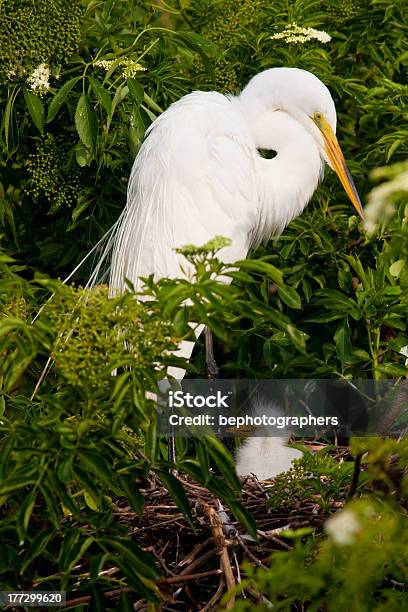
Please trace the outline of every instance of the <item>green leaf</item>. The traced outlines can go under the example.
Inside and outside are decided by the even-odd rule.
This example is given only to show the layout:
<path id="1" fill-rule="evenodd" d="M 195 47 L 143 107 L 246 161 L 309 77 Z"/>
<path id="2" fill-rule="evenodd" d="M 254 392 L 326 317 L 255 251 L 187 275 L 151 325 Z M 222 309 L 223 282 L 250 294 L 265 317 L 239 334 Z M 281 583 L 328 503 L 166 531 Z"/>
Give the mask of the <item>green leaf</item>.
<path id="1" fill-rule="evenodd" d="M 81 193 L 77 200 L 77 205 L 74 209 L 72 213 L 72 223 L 69 229 L 73 229 L 79 217 L 92 203 L 92 198 L 83 197 Z M 80 166 L 81 165 L 77 154 L 76 158 Z"/>
<path id="2" fill-rule="evenodd" d="M 58 468 L 58 477 L 62 483 L 66 485 L 72 478 L 72 457 L 68 457 L 64 461 L 60 461 Z"/>
<path id="3" fill-rule="evenodd" d="M 183 487 L 177 478 L 162 469 L 161 471 L 157 471 L 157 473 L 167 490 L 175 502 L 177 506 L 183 513 L 188 521 L 190 526 L 194 528 L 194 524 L 191 512 L 191 507 Z"/>
<path id="4" fill-rule="evenodd" d="M 301 287 L 302 285 L 303 292 L 307 301 L 308 302 L 309 302 L 313 294 L 313 292 L 311 284 L 307 279 L 303 278 L 301 282 Z"/>
<path id="5" fill-rule="evenodd" d="M 20 542 L 20 544 L 24 542 L 28 527 L 30 519 L 34 506 L 37 492 L 33 489 L 27 496 L 21 505 L 18 513 L 17 522 L 17 526 Z"/>
<path id="6" fill-rule="evenodd" d="M 100 505 L 97 504 L 93 496 L 85 489 L 83 493 L 86 505 L 92 510 L 98 513 L 101 509 Z"/>
<path id="7" fill-rule="evenodd" d="M 392 264 L 389 269 L 390 274 L 396 278 L 400 276 L 401 271 L 404 269 L 405 265 L 405 260 L 403 259 L 399 259 Z"/>
<path id="8" fill-rule="evenodd" d="M 7 479 L 0 484 L 0 496 L 8 494 L 26 486 L 28 486 L 34 483 L 34 479 L 26 476 L 20 476 L 16 477 Z"/>
<path id="9" fill-rule="evenodd" d="M 83 539 L 83 536 L 79 529 L 71 529 L 64 537 L 58 561 L 59 567 L 66 577 L 64 581 L 62 581 L 63 585 L 68 579 L 72 569 L 84 555 L 87 550 L 94 542 L 94 538 L 90 536 Z"/>
<path id="10" fill-rule="evenodd" d="M 100 509 L 101 501 L 101 494 L 97 486 L 87 473 L 78 466 L 76 464 L 73 468 L 74 477 L 77 478 L 82 487 L 86 490 L 91 497 L 96 507 Z"/>
<path id="11" fill-rule="evenodd" d="M 79 540 L 81 533 L 78 529 L 74 528 L 65 532 L 59 554 L 58 561 L 59 567 L 61 571 L 66 571 L 67 568 L 70 562 L 74 557 L 76 553 L 75 554 L 76 545 Z"/>
<path id="12" fill-rule="evenodd" d="M 12 451 L 14 445 L 14 441 L 12 436 L 8 436 L 3 440 L 0 446 L 0 483 L 4 481 L 7 471 L 10 465 L 9 458 Z M 5 398 L 2 396 L 3 400 Z M 0 490 L 0 495 L 2 494 Z"/>
<path id="13" fill-rule="evenodd" d="M 47 471 L 47 483 L 49 487 L 54 493 L 55 496 L 58 496 L 60 501 L 64 507 L 76 517 L 79 515 L 78 508 L 76 504 L 76 498 L 71 494 L 70 487 L 68 487 L 60 481 L 56 474 L 49 468 Z"/>
<path id="14" fill-rule="evenodd" d="M 78 165 L 82 168 L 90 165 L 93 159 L 91 151 L 85 147 L 80 140 L 74 148 L 75 156 Z M 77 205 L 82 206 L 83 201 Z"/>
<path id="15" fill-rule="evenodd" d="M 105 599 L 103 594 L 102 585 L 93 584 L 91 588 L 91 595 L 90 608 L 94 612 L 106 612 Z"/>
<path id="16" fill-rule="evenodd" d="M 182 306 L 177 311 L 175 316 L 173 320 L 173 324 L 175 332 L 180 336 L 185 332 L 188 322 L 187 309 Z"/>
<path id="17" fill-rule="evenodd" d="M 151 108 L 156 112 L 159 114 L 160 114 L 164 111 L 163 110 L 146 92 L 144 92 L 144 100 L 148 105 Z"/>
<path id="18" fill-rule="evenodd" d="M 50 541 L 54 534 L 47 529 L 45 529 L 38 534 L 32 541 L 29 546 L 27 554 L 21 566 L 21 572 L 24 573 L 28 567 L 36 557 L 40 556 L 45 549 L 49 541 Z"/>
<path id="19" fill-rule="evenodd" d="M 134 612 L 134 608 L 132 599 L 127 593 L 123 592 L 122 591 L 119 601 L 119 608 L 117 608 L 123 612 Z"/>
<path id="20" fill-rule="evenodd" d="M 105 565 L 110 558 L 110 553 L 100 552 L 93 555 L 90 561 L 90 568 L 89 566 L 91 580 L 95 581 L 99 576 L 100 572 L 104 569 Z"/>
<path id="21" fill-rule="evenodd" d="M 252 537 L 257 538 L 257 525 L 255 519 L 245 507 L 244 505 L 236 500 L 230 498 L 226 501 L 229 507 L 233 513 L 236 519 L 239 521 Z"/>
<path id="22" fill-rule="evenodd" d="M 47 119 L 46 118 L 47 123 L 51 122 L 57 114 L 60 108 L 66 101 L 70 92 L 75 85 L 80 79 L 82 77 L 74 77 L 65 83 L 58 91 L 52 99 L 48 108 Z"/>
<path id="23" fill-rule="evenodd" d="M 23 91 L 25 101 L 30 114 L 36 126 L 42 135 L 44 133 L 44 107 L 42 102 L 40 98 L 26 88 Z"/>
<path id="24" fill-rule="evenodd" d="M 336 313 L 323 313 L 304 319 L 305 322 L 323 323 L 330 322 L 343 318 L 343 314 L 342 312 L 338 312 Z"/>
<path id="25" fill-rule="evenodd" d="M 98 133 L 98 124 L 94 109 L 92 107 L 87 96 L 83 93 L 80 98 L 75 113 L 75 122 L 76 128 L 81 140 L 86 147 L 89 148 L 94 156 L 96 155 L 96 148 Z"/>
<path id="26" fill-rule="evenodd" d="M 240 268 L 251 272 L 260 274 L 269 278 L 279 285 L 283 284 L 283 276 L 281 271 L 277 268 L 271 264 L 265 261 L 248 259 L 248 260 L 239 261 L 237 264 Z"/>
<path id="27" fill-rule="evenodd" d="M 352 356 L 351 349 L 352 351 L 351 340 L 351 332 L 347 318 L 340 324 L 335 333 L 334 338 L 336 349 L 337 356 L 341 363 L 343 370 L 346 363 L 350 363 L 350 357 Z"/>
<path id="28" fill-rule="evenodd" d="M 359 348 L 353 348 L 352 351 L 352 357 L 353 362 L 364 361 L 368 362 L 369 360 L 370 362 L 370 356 L 368 352 L 363 349 Z"/>
<path id="29" fill-rule="evenodd" d="M 239 492 L 241 488 L 241 484 L 235 470 L 235 464 L 232 456 L 221 441 L 214 436 L 205 436 L 205 443 L 207 451 L 210 453 L 219 469 L 229 484 Z"/>
<path id="30" fill-rule="evenodd" d="M 380 365 L 376 367 L 376 371 L 381 372 L 390 376 L 401 377 L 406 377 L 408 374 L 408 367 L 394 363 L 385 363 L 387 364 Z"/>
<path id="31" fill-rule="evenodd" d="M 199 53 L 204 66 L 213 83 L 215 83 L 216 76 L 214 70 L 214 62 L 209 59 L 208 55 L 212 56 L 217 53 L 217 46 L 207 38 L 205 38 L 194 32 L 188 31 L 179 31 L 174 32 L 185 41 L 186 45 Z"/>
<path id="32" fill-rule="evenodd" d="M 120 558 L 129 562 L 131 566 L 143 576 L 152 580 L 156 580 L 161 576 L 151 556 L 129 539 L 118 538 L 114 539 L 106 537 L 102 539 L 100 543 L 119 553 Z"/>
<path id="33" fill-rule="evenodd" d="M 122 83 L 117 89 L 112 102 L 111 111 L 108 117 L 107 124 L 107 129 L 109 130 L 112 119 L 115 111 L 117 107 L 129 93 L 129 89 L 126 85 Z"/>
<path id="34" fill-rule="evenodd" d="M 106 459 L 99 453 L 95 451 L 81 448 L 78 453 L 80 458 L 87 468 L 97 476 L 104 484 L 108 484 L 112 482 L 113 476 L 111 467 Z"/>
<path id="35" fill-rule="evenodd" d="M 196 453 L 198 461 L 200 465 L 204 482 L 208 482 L 212 475 L 210 467 L 210 459 L 204 444 L 198 439 L 196 439 L 195 442 Z"/>
<path id="36" fill-rule="evenodd" d="M 293 287 L 286 285 L 279 285 L 278 292 L 279 296 L 286 305 L 293 309 L 301 309 L 302 306 L 301 299 L 297 291 Z"/>
<path id="37" fill-rule="evenodd" d="M 131 507 L 139 516 L 143 516 L 144 501 L 144 497 L 137 488 L 137 482 L 125 476 L 121 476 L 120 480 L 120 484 Z"/>
<path id="38" fill-rule="evenodd" d="M 112 102 L 109 94 L 107 90 L 93 77 L 89 76 L 88 79 L 91 85 L 93 91 L 97 99 L 106 112 L 109 117 L 111 115 L 112 107 Z"/>
<path id="39" fill-rule="evenodd" d="M 158 597 L 156 596 L 157 588 L 153 582 L 144 578 L 143 575 L 138 575 L 135 571 L 133 565 L 119 555 L 115 560 L 115 563 L 121 568 L 127 579 L 129 586 L 134 590 L 138 597 L 151 602 L 158 602 Z"/>
<path id="40" fill-rule="evenodd" d="M 55 496 L 52 491 L 44 481 L 40 485 L 40 489 L 46 503 L 48 511 L 49 519 L 53 523 L 55 528 L 59 530 L 60 528 L 60 518 L 62 518 L 62 511 L 58 505 Z"/>
<path id="41" fill-rule="evenodd" d="M 391 314 L 383 317 L 383 323 L 389 326 L 399 330 L 404 331 L 406 330 L 406 326 L 404 322 L 398 315 L 393 315 Z"/>
<path id="42" fill-rule="evenodd" d="M 132 78 L 128 78 L 130 79 L 127 79 L 127 85 L 129 89 L 129 92 L 136 105 L 140 105 L 141 103 L 144 99 L 144 91 L 142 85 L 136 80 Z"/>
<path id="43" fill-rule="evenodd" d="M 8 98 L 2 121 L 2 128 L 4 131 L 6 148 L 8 155 L 13 154 L 17 149 L 19 145 L 19 130 L 17 122 L 15 109 L 14 107 L 15 101 L 20 90 L 20 88 L 16 86 L 12 91 Z"/>

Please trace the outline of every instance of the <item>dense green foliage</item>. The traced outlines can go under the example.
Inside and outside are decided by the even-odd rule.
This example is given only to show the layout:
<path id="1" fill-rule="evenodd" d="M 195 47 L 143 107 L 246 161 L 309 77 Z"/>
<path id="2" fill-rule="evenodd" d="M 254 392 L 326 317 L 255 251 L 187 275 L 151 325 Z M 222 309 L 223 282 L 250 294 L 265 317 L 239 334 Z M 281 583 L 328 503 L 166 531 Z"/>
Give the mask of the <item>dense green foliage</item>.
<path id="1" fill-rule="evenodd" d="M 265 611 L 270 609 L 289 610 L 296 604 L 300 609 L 317 610 L 326 609 L 334 611 L 347 608 L 357 612 L 396 612 L 406 607 L 407 593 L 394 588 L 397 580 L 403 586 L 407 580 L 408 557 L 405 543 L 408 536 L 408 524 L 399 502 L 406 507 L 408 481 L 403 476 L 408 460 L 408 444 L 389 440 L 382 444 L 375 440 L 355 443 L 355 451 L 366 451 L 366 470 L 361 488 L 363 493 L 361 499 L 349 502 L 344 509 L 333 515 L 325 524 L 327 538 L 306 537 L 308 529 L 303 529 L 287 534 L 295 545 L 290 552 L 274 553 L 270 569 L 246 566 L 247 577 L 235 591 L 239 592 L 251 586 L 259 594 L 258 603 L 243 599 L 236 603 L 233 609 Z M 335 464 L 325 453 L 297 460 L 293 476 L 286 484 L 296 504 L 297 494 L 311 499 L 311 491 L 319 492 L 312 498 L 321 503 L 335 497 L 347 481 L 350 464 Z M 399 460 L 392 465 L 391 458 L 399 455 Z"/>
<path id="2" fill-rule="evenodd" d="M 169 464 L 158 445 L 155 420 L 156 403 L 146 395 L 156 391 L 156 381 L 162 377 L 165 365 L 176 360 L 170 355 L 187 324 L 181 328 L 166 315 L 168 291 L 159 291 L 159 299 L 140 305 L 131 293 L 108 301 L 106 287 L 85 291 L 47 281 L 45 286 L 56 291 L 33 326 L 23 320 L 27 305 L 22 301 L 20 317 L 7 315 L 7 303 L 0 325 L 2 387 L 0 433 L 0 530 L 2 545 L 0 572 L 2 587 L 12 589 L 45 586 L 70 590 L 76 579 L 74 567 L 83 556 L 92 560 L 89 579 L 97 595 L 109 579 L 98 575 L 107 564 L 118 564 L 130 585 L 140 597 L 155 601 L 159 594 L 153 581 L 160 573 L 154 561 L 132 541 L 124 528 L 114 521 L 115 500 L 125 497 L 133 510 L 141 514 L 144 501 L 140 491 L 149 474 L 160 478 L 190 523 L 192 519 L 188 500 L 178 480 L 168 472 Z M 181 457 L 178 467 L 224 500 L 253 534 L 254 522 L 237 499 L 239 481 L 234 471 L 232 458 L 218 439 L 209 437 L 197 460 Z M 2 292 L 13 295 L 20 286 L 9 267 L 1 283 Z M 54 357 L 52 367 L 43 381 L 41 386 L 36 386 L 36 379 L 47 355 Z M 209 473 L 208 467 L 212 461 L 218 466 L 222 479 Z M 24 285 L 26 298 L 36 285 Z"/>
<path id="3" fill-rule="evenodd" d="M 78 578 L 74 568 L 80 558 L 92 559 L 82 584 L 100 605 L 100 592 L 116 581 L 99 573 L 108 564 L 120 565 L 126 581 L 140 597 L 152 600 L 159 595 L 154 582 L 160 569 L 115 522 L 112 499 L 123 498 L 139 513 L 144 506 L 140 490 L 149 472 L 160 477 L 190 521 L 192 516 L 182 487 L 168 471 L 165 447 L 156 439 L 154 403 L 146 398 L 167 365 L 178 361 L 169 352 L 181 338 L 190 337 L 189 319 L 208 324 L 216 339 L 217 357 L 223 376 L 284 377 L 395 377 L 406 376 L 408 288 L 407 128 L 406 113 L 407 17 L 405 3 L 388 0 L 293 0 L 138 2 L 134 0 L 83 1 L 3 0 L 0 9 L 1 72 L 0 215 L 2 250 L 0 254 L 0 535 L 4 554 L 0 555 L 0 581 L 2 588 L 71 588 Z M 114 222 L 125 202 L 127 177 L 147 126 L 174 100 L 196 88 L 236 92 L 256 72 L 279 64 L 310 69 L 330 87 L 338 112 L 338 136 L 364 204 L 368 202 L 366 227 L 357 219 L 335 176 L 329 171 L 305 213 L 291 224 L 279 239 L 261 247 L 239 270 L 225 267 L 213 257 L 218 245 L 183 252 L 198 269 L 194 280 L 147 282 L 148 306 L 136 304 L 132 294 L 108 302 L 106 287 L 93 292 L 60 285 L 55 279 L 67 275 Z M 339 594 L 354 601 L 356 611 L 402 608 L 403 594 L 388 581 L 407 582 L 400 514 L 407 496 L 406 476 L 397 489 L 388 472 L 392 454 L 406 462 L 406 446 L 394 444 L 368 456 L 372 470 L 357 491 L 367 499 L 354 510 L 367 525 L 358 542 L 343 550 L 327 539 L 301 534 L 294 551 L 278 555 L 271 569 L 250 573 L 250 581 L 279 609 L 289 610 L 294 601 L 335 611 Z M 220 442 L 210 437 L 205 442 L 180 442 L 178 470 L 198 480 L 229 505 L 234 514 L 253 532 L 254 526 L 237 499 L 240 486 L 229 455 Z M 284 504 L 283 494 L 319 496 L 323 506 L 350 484 L 352 464 L 335 466 L 325 457 L 314 462 L 308 456 L 289 481 L 279 480 L 274 505 Z M 314 38 L 295 42 L 274 36 L 293 23 L 326 31 L 333 39 L 325 44 Z M 188 368 L 191 376 L 203 374 L 203 354 L 199 348 Z M 228 286 L 213 279 L 213 275 L 230 274 L 234 282 Z M 92 262 L 80 269 L 75 279 L 86 282 Z M 55 295 L 32 325 L 32 318 L 53 291 Z M 299 567 L 305 568 L 302 592 L 298 590 Z M 325 492 L 319 478 L 324 472 L 331 483 Z M 319 476 L 304 483 L 304 468 Z M 218 477 L 209 470 L 210 464 L 218 465 Z"/>

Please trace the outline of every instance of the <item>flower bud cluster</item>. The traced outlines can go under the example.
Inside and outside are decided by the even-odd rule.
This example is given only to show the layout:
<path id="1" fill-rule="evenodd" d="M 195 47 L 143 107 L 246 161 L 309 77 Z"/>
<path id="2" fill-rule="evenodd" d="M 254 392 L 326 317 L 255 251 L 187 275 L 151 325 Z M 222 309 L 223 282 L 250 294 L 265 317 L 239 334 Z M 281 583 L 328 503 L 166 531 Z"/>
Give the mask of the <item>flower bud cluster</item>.
<path id="1" fill-rule="evenodd" d="M 82 12 L 80 0 L 34 0 L 9 0 L 1 3 L 0 18 L 0 45 L 2 61 L 0 67 L 0 79 L 8 82 L 27 77 L 31 80 L 30 86 L 35 85 L 34 90 L 46 90 L 49 79 L 45 79 L 45 68 L 41 68 L 41 85 L 39 75 L 34 73 L 42 66 L 57 66 L 66 62 L 72 54 L 78 50 L 80 38 L 80 17 Z"/>

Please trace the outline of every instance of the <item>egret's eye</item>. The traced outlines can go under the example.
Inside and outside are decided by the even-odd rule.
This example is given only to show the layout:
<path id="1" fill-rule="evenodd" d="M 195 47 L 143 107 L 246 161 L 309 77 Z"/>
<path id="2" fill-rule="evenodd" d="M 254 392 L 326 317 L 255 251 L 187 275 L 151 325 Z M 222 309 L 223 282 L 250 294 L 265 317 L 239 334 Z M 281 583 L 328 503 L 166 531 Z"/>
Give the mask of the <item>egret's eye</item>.
<path id="1" fill-rule="evenodd" d="M 322 113 L 318 112 L 317 111 L 314 115 L 314 119 L 317 120 L 321 120 L 322 118 Z"/>
<path id="2" fill-rule="evenodd" d="M 264 149 L 258 148 L 257 150 L 259 155 L 263 158 L 266 159 L 273 159 L 277 154 L 277 152 L 275 150 L 271 149 Z"/>

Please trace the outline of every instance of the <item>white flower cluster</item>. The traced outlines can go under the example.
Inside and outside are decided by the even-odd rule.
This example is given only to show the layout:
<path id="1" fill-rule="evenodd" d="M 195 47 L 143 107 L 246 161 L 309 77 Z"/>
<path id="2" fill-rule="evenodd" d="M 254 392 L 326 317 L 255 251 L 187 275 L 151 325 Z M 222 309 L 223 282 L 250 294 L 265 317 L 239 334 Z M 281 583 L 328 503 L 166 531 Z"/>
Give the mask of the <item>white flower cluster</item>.
<path id="1" fill-rule="evenodd" d="M 94 62 L 94 66 L 100 67 L 106 70 L 106 71 L 120 67 L 122 68 L 122 76 L 127 79 L 127 78 L 131 78 L 136 75 L 137 72 L 144 71 L 147 69 L 136 61 L 128 58 L 122 58 L 124 59 L 108 60 L 98 60 Z"/>
<path id="2" fill-rule="evenodd" d="M 44 94 L 49 90 L 50 86 L 49 80 L 50 76 L 50 68 L 45 63 L 41 63 L 30 75 L 27 80 L 32 90 L 40 95 Z"/>
<path id="3" fill-rule="evenodd" d="M 405 366 L 408 366 L 408 345 L 404 345 L 406 346 L 401 347 L 399 351 L 399 353 L 406 357 L 405 364 Z M 401 261 L 400 259 L 399 261 Z"/>
<path id="4" fill-rule="evenodd" d="M 8 70 L 6 77 L 11 81 L 13 81 L 22 77 L 24 78 L 27 76 L 28 72 L 26 68 L 22 65 L 19 62 L 18 64 Z"/>
<path id="5" fill-rule="evenodd" d="M 338 545 L 345 545 L 352 544 L 355 540 L 355 538 L 361 529 L 360 523 L 354 511 L 346 509 L 332 515 L 325 524 L 325 529 L 331 539 Z"/>
<path id="6" fill-rule="evenodd" d="M 116 62 L 115 60 L 97 60 L 94 62 L 94 66 L 103 68 L 104 69 L 107 71 L 113 67 L 111 66 L 114 66 Z"/>
<path id="7" fill-rule="evenodd" d="M 331 41 L 331 37 L 327 32 L 318 30 L 310 27 L 300 27 L 295 22 L 286 26 L 283 32 L 277 33 L 270 37 L 273 40 L 283 39 L 286 43 L 291 44 L 301 43 L 302 44 L 311 40 L 316 40 L 324 44 L 325 44 Z"/>

